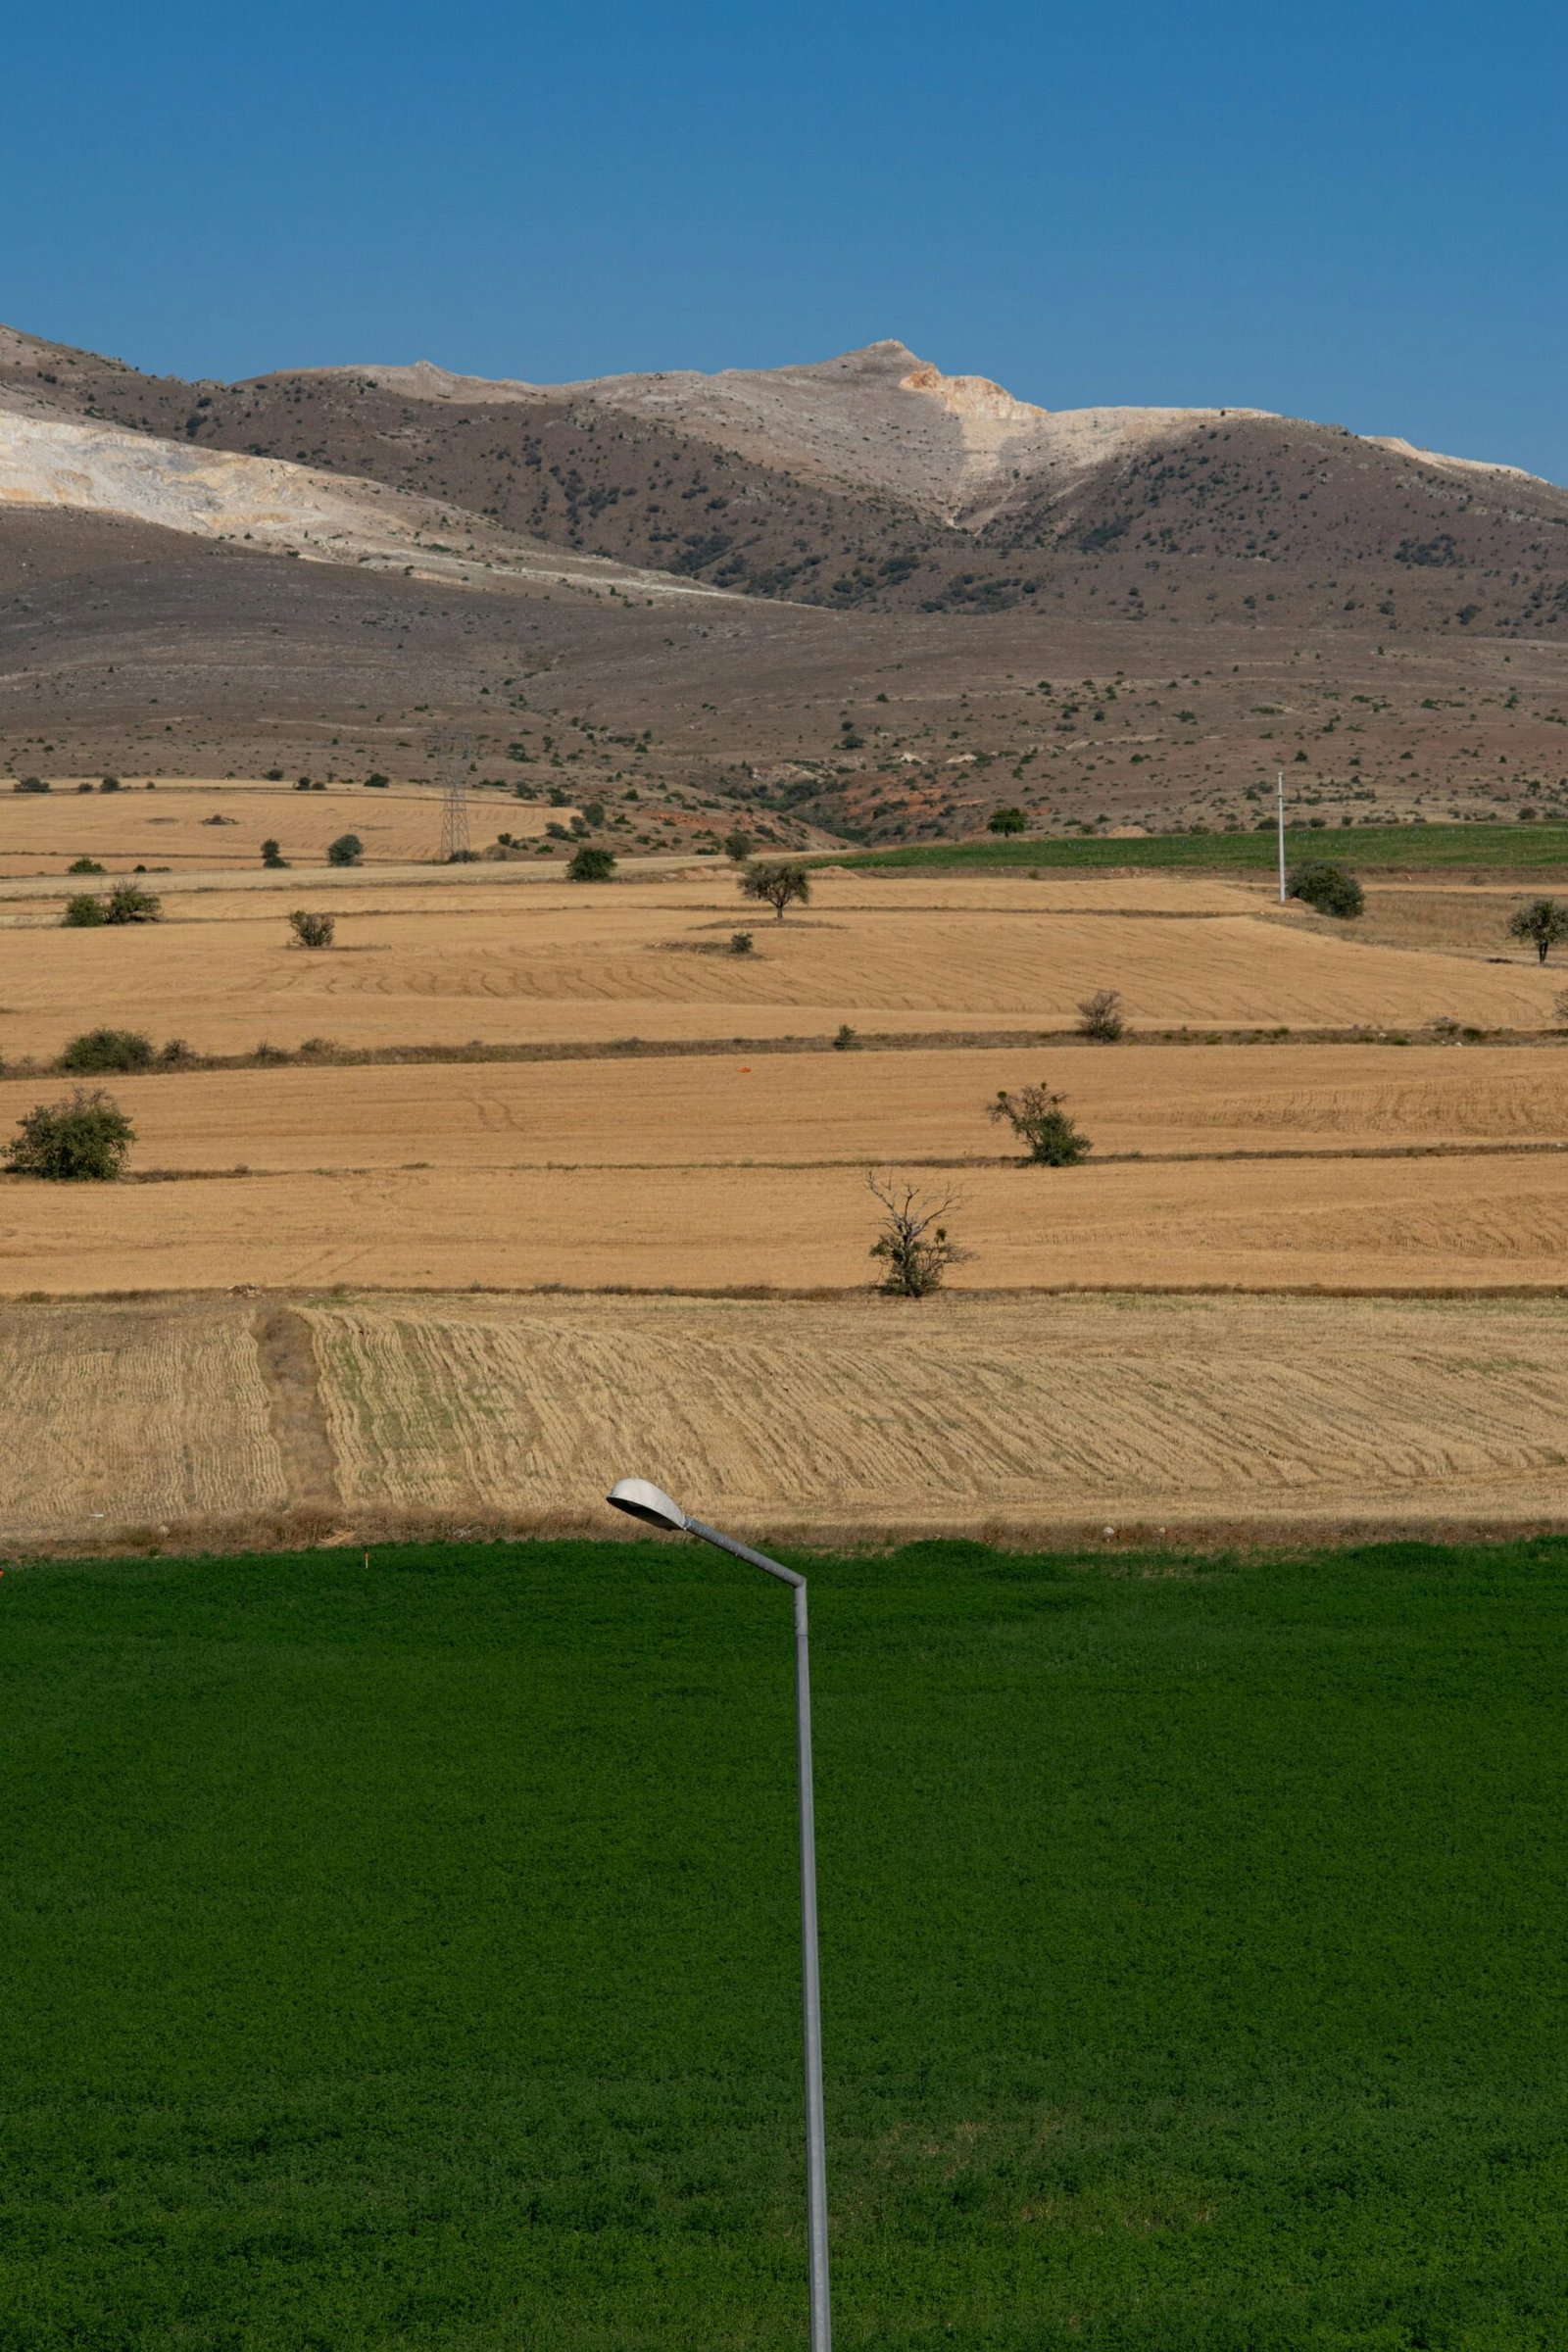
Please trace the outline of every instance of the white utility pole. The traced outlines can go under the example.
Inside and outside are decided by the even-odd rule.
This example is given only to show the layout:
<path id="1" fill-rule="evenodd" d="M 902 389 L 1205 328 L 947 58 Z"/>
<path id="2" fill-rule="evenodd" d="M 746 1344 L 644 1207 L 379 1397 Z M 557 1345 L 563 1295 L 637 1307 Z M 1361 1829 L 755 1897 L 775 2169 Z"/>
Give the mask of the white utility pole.
<path id="1" fill-rule="evenodd" d="M 1279 901 L 1283 906 L 1287 902 L 1284 779 L 1282 767 L 1277 772 L 1278 823 Z"/>

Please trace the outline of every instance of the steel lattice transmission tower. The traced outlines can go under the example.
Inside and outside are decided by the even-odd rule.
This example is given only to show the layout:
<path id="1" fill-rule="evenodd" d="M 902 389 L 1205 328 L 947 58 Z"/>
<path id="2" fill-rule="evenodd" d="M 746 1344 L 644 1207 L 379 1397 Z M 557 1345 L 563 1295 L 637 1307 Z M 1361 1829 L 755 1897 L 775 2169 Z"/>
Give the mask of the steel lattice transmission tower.
<path id="1" fill-rule="evenodd" d="M 437 755 L 443 786 L 443 798 L 440 862 L 447 863 L 466 857 L 470 849 L 467 803 L 467 778 L 473 753 L 473 743 L 466 735 L 438 738 Z"/>

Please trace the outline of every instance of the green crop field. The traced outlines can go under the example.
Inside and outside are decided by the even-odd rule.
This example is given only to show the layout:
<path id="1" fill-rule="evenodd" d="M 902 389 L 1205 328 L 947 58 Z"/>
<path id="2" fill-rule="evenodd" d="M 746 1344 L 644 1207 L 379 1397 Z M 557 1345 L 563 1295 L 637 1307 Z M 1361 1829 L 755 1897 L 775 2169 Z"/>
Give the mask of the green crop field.
<path id="1" fill-rule="evenodd" d="M 0 1586 L 4 1765 L 0 2344 L 9 2352 L 768 2352 L 805 2343 L 789 1608 L 776 1587 L 696 1547 L 651 1544 L 437 1547 L 253 1559 L 9 1567 Z M 1563 1939 L 1567 1542 L 1469 1550 L 1396 1545 L 1263 1564 L 1017 1557 L 958 1544 L 810 1566 L 815 1652 L 830 2164 L 839 2351 L 1557 2352 L 1568 2340 L 1568 1970 Z"/>
<path id="2" fill-rule="evenodd" d="M 816 860 L 855 867 L 1116 870 L 1151 868 L 1218 872 L 1274 872 L 1277 866 L 1277 835 L 1272 826 L 1265 831 L 1151 836 L 1136 839 L 1076 836 L 1040 838 L 999 837 L 954 844 L 931 844 L 861 853 L 845 853 Z M 1523 873 L 1547 875 L 1568 864 L 1568 825 L 1545 822 L 1529 825 L 1470 823 L 1287 829 L 1287 858 L 1330 858 L 1358 871 L 1412 874 Z"/>

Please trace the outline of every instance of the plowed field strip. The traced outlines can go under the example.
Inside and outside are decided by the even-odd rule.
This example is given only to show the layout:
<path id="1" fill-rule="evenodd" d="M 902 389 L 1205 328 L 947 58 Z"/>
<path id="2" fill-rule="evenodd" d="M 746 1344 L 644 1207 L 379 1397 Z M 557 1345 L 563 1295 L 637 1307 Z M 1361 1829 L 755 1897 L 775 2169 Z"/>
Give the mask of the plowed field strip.
<path id="1" fill-rule="evenodd" d="M 74 1306 L 0 1308 L 0 1388 L 6 1398 L 8 1435 L 0 1519 L 11 1536 L 215 1515 L 277 1507 L 289 1499 L 283 1464 L 270 1429 L 268 1397 L 246 1317 L 226 1304 L 198 1312 Z"/>
<path id="2" fill-rule="evenodd" d="M 408 1170 L 413 1162 L 474 1174 L 530 1168 L 826 1167 L 877 1163 L 995 1165 L 1013 1140 L 986 1115 L 998 1093 L 1046 1080 L 1063 1091 L 1102 1168 L 1135 1154 L 1150 1162 L 1287 1155 L 1318 1159 L 1447 1151 L 1547 1151 L 1568 1145 L 1568 1058 L 1544 1050 L 1495 1048 L 1130 1047 L 1062 1055 L 1032 1049 L 948 1048 L 884 1055 L 662 1058 L 630 1068 L 612 1059 L 541 1063 L 440 1063 L 214 1071 L 112 1081 L 139 1132 L 133 1167 L 176 1172 Z M 0 1134 L 61 1081 L 0 1081 Z"/>
<path id="3" fill-rule="evenodd" d="M 745 1521 L 786 1511 L 808 1525 L 906 1522 L 913 1496 L 933 1525 L 1095 1509 L 1247 1517 L 1343 1509 L 1349 1494 L 1373 1510 L 1465 1510 L 1515 1493 L 1534 1511 L 1568 1462 L 1568 1308 L 1293 1307 L 1286 1318 L 1255 1302 L 1055 1302 L 1044 1348 L 1038 1307 L 945 1300 L 928 1316 L 869 1304 L 776 1306 L 681 1301 L 427 1302 L 413 1300 L 313 1306 L 347 1503 L 395 1505 L 419 1495 L 444 1504 L 570 1509 L 635 1463 L 657 1462 L 673 1487 Z"/>
<path id="4" fill-rule="evenodd" d="M 868 1283 L 875 1213 L 857 1170 L 653 1169 L 631 1184 L 613 1168 L 516 1175 L 438 1169 L 100 1187 L 9 1186 L 0 1196 L 0 1288 L 60 1294 L 257 1286 L 504 1287 L 849 1290 Z M 1568 1281 L 1568 1156 L 1541 1156 L 1524 1168 L 1510 1159 L 1447 1159 L 1090 1166 L 1061 1170 L 975 1168 L 962 1176 L 955 1232 L 977 1254 L 955 1278 L 966 1289 L 1203 1287 L 1358 1292 L 1556 1288 Z"/>

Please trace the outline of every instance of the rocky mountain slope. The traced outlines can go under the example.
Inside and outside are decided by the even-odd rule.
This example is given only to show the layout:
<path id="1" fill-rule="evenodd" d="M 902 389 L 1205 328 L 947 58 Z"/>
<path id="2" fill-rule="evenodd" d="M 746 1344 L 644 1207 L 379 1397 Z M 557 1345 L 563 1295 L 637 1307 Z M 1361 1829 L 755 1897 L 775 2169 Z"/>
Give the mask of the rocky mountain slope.
<path id="1" fill-rule="evenodd" d="M 622 377 L 556 387 L 475 381 L 426 366 L 336 368 L 195 385 L 0 329 L 0 771 L 426 770 L 432 736 L 454 715 L 474 731 L 479 766 L 522 790 L 623 795 L 651 839 L 679 839 L 739 806 L 787 838 L 886 839 L 963 832 L 1007 799 L 1048 828 L 1255 822 L 1259 777 L 1286 760 L 1301 799 L 1334 814 L 1546 812 L 1568 803 L 1560 646 L 1568 627 L 1568 492 L 1518 473 L 1254 412 L 1040 411 L 977 377 L 946 377 L 893 342 L 809 368 Z"/>

